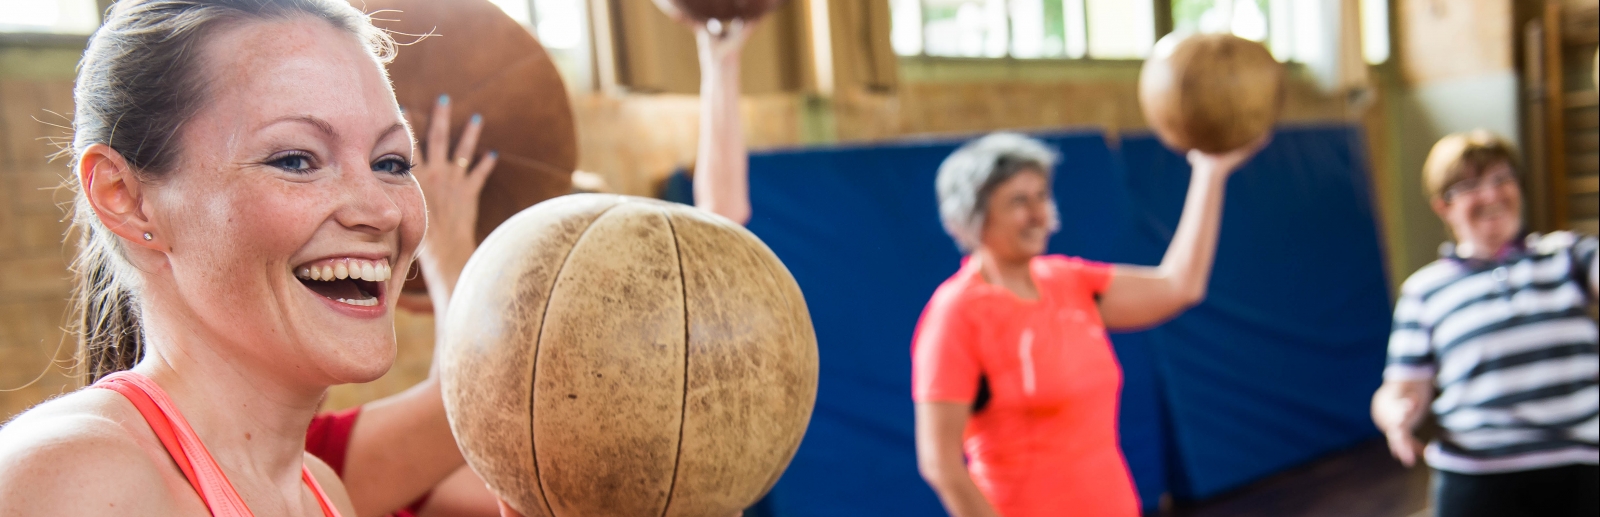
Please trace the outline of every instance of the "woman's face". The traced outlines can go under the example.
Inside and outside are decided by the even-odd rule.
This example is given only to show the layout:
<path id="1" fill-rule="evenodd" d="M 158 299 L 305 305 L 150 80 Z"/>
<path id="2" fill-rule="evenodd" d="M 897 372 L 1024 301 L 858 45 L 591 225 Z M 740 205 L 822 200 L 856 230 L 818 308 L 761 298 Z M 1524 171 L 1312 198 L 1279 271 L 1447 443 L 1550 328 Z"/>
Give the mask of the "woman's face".
<path id="1" fill-rule="evenodd" d="M 1499 247 L 1515 239 L 1522 226 L 1521 216 L 1522 202 L 1521 194 L 1514 171 L 1510 165 L 1502 162 L 1488 167 L 1478 176 L 1461 181 L 1450 187 L 1434 203 L 1434 209 L 1450 228 L 1458 240 L 1476 247 L 1488 247 L 1482 252 L 1491 254 L 1497 252 Z"/>
<path id="2" fill-rule="evenodd" d="M 986 200 L 988 204 L 982 234 L 982 245 L 990 253 L 1000 258 L 1014 260 L 1025 260 L 1044 253 L 1051 233 L 1051 223 L 1052 198 L 1049 181 L 1041 171 L 1026 168 L 995 187 Z"/>
<path id="3" fill-rule="evenodd" d="M 383 69 L 356 37 L 312 17 L 296 17 L 287 20 L 251 22 L 221 29 L 202 46 L 202 65 L 209 82 L 203 105 L 178 133 L 180 156 L 175 170 L 146 190 L 152 220 L 164 243 L 171 279 L 167 299 L 179 302 L 207 347 L 319 383 L 363 382 L 377 378 L 392 365 L 395 345 L 392 306 L 426 225 L 422 193 L 409 172 L 413 143 Z"/>

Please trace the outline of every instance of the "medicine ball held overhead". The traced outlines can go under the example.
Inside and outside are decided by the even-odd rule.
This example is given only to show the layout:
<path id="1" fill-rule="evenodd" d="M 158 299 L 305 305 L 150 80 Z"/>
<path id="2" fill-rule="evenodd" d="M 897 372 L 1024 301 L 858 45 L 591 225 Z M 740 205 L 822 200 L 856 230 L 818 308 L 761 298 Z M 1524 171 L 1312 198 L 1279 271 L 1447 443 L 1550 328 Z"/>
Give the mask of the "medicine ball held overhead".
<path id="1" fill-rule="evenodd" d="M 747 507 L 772 487 L 795 453 L 808 422 L 816 395 L 818 359 L 815 337 L 802 294 L 786 267 L 752 233 L 725 219 L 687 206 L 640 198 L 599 194 L 575 194 L 541 203 L 509 219 L 483 242 L 463 272 L 448 313 L 439 362 L 449 420 L 470 466 L 509 504 L 527 516 L 728 516 Z"/>
<path id="2" fill-rule="evenodd" d="M 1228 34 L 1171 34 L 1158 41 L 1142 68 L 1139 83 L 1139 100 L 1145 116 L 1162 142 L 1173 150 L 1184 151 L 1195 149 L 1210 153 L 1224 152 L 1245 146 L 1271 131 L 1281 108 L 1283 96 L 1283 67 L 1262 44 Z"/>

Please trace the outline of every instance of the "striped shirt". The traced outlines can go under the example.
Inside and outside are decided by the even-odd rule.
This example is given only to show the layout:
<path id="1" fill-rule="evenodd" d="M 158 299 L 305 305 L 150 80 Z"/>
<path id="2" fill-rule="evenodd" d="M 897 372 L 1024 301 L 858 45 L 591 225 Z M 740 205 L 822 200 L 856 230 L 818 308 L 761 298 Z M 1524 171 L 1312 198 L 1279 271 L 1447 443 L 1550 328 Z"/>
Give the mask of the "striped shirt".
<path id="1" fill-rule="evenodd" d="M 1429 465 L 1440 470 L 1469 474 L 1521 471 L 1573 464 L 1600 464 L 1600 344 L 1599 330 L 1587 310 L 1596 269 L 1597 239 L 1559 232 L 1546 236 L 1530 235 L 1525 246 L 1513 246 L 1494 260 L 1460 259 L 1448 245 L 1441 250 L 1443 257 L 1413 274 L 1403 285 L 1396 307 L 1385 380 L 1432 380 L 1438 395 L 1430 407 L 1442 431 L 1424 452 Z"/>

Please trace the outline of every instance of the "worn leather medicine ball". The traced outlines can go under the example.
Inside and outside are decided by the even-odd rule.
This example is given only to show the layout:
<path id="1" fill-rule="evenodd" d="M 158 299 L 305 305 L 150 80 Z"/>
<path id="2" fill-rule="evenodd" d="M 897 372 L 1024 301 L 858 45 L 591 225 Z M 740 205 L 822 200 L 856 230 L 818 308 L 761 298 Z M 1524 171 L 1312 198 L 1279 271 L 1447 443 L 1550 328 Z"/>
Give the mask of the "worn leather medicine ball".
<path id="1" fill-rule="evenodd" d="M 702 22 L 712 19 L 726 21 L 735 19 L 748 20 L 758 19 L 775 8 L 783 0 L 654 0 L 658 7 L 669 14 L 678 13 L 697 22 Z"/>
<path id="2" fill-rule="evenodd" d="M 1180 151 L 1195 149 L 1210 153 L 1224 152 L 1245 146 L 1269 132 L 1276 121 L 1283 101 L 1283 67 L 1262 44 L 1228 34 L 1172 34 L 1161 38 L 1142 67 L 1139 83 L 1139 98 L 1145 117 L 1165 146 Z"/>
<path id="3" fill-rule="evenodd" d="M 792 458 L 809 421 L 817 388 L 818 360 L 815 337 L 802 294 L 786 268 L 758 238 L 737 224 L 691 207 L 635 197 L 601 194 L 575 194 L 544 202 L 513 216 L 484 241 L 464 270 L 448 311 L 439 358 L 447 413 L 468 463 L 508 504 L 529 517 L 728 516 L 752 504 L 774 484 Z"/>

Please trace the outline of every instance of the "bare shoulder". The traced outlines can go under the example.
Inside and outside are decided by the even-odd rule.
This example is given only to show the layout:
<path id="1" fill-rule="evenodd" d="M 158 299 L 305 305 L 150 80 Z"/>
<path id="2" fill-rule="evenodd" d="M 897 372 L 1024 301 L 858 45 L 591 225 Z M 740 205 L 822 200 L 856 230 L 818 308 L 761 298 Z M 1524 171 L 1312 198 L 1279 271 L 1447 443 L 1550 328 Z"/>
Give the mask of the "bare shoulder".
<path id="1" fill-rule="evenodd" d="M 170 476 L 176 469 L 136 410 L 119 395 L 108 390 L 88 389 L 71 393 L 35 407 L 0 427 L 0 517 L 33 515 L 188 515 L 186 502 L 174 496 Z"/>
<path id="2" fill-rule="evenodd" d="M 312 454 L 304 453 L 305 463 L 317 482 L 339 511 L 340 515 L 351 517 L 357 516 L 350 498 L 342 480 L 332 468 L 319 458 Z"/>

